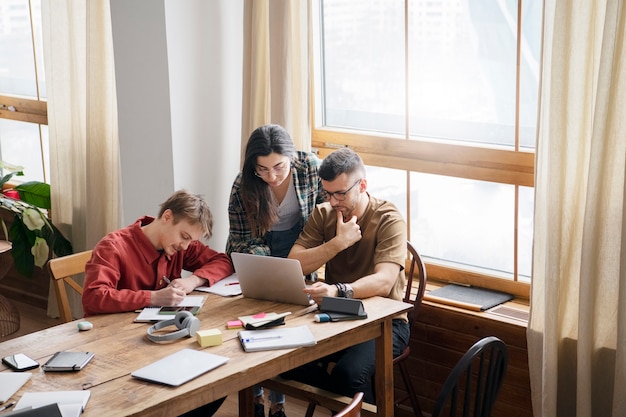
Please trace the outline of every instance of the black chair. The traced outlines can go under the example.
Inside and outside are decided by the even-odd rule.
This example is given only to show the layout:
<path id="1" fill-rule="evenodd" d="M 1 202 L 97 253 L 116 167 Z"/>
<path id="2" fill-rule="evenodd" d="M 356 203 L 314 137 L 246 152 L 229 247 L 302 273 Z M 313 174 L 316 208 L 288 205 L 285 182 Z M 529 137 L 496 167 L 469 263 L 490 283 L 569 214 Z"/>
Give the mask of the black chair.
<path id="1" fill-rule="evenodd" d="M 447 378 L 437 399 L 432 417 L 438 417 L 446 415 L 453 417 L 460 416 L 491 417 L 492 409 L 503 381 L 508 361 L 508 355 L 506 346 L 498 337 L 490 336 L 482 339 L 475 343 L 463 356 L 457 363 Z"/>
<path id="2" fill-rule="evenodd" d="M 412 331 L 417 318 L 419 309 L 425 292 L 427 276 L 425 266 L 419 254 L 411 242 L 407 240 L 407 248 L 410 254 L 410 265 L 407 274 L 407 282 L 403 299 L 404 302 L 413 303 L 413 308 L 409 313 L 409 324 Z M 405 360 L 409 357 L 411 350 L 409 344 L 400 355 L 393 360 L 393 364 L 398 367 L 401 376 L 406 389 L 407 395 L 395 400 L 396 415 L 399 405 L 409 400 L 413 409 L 415 416 L 422 417 L 422 412 L 418 402 L 417 395 L 413 385 L 411 381 L 407 365 Z M 413 283 L 416 282 L 416 294 L 414 299 L 412 295 Z M 413 275 L 417 272 L 416 276 Z"/>

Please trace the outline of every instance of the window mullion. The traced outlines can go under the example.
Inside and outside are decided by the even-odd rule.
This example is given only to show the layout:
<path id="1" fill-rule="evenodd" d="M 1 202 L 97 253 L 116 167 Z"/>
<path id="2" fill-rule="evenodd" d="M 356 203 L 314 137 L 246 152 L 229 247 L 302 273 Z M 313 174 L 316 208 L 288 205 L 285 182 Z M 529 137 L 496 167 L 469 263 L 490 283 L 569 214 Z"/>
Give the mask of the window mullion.
<path id="1" fill-rule="evenodd" d="M 48 124 L 47 115 L 47 103 L 41 101 L 5 96 L 0 96 L 0 118 L 40 124 Z"/>

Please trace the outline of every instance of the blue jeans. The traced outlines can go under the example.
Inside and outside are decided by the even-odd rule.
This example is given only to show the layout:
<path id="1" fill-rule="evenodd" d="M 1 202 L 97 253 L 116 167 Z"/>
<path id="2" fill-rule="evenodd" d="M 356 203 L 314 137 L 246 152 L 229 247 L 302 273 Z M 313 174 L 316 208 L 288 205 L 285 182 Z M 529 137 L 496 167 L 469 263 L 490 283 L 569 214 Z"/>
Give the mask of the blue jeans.
<path id="1" fill-rule="evenodd" d="M 269 247 L 271 252 L 271 256 L 286 258 L 299 235 L 301 231 L 300 223 L 298 221 L 291 229 L 284 231 L 271 231 L 266 234 L 265 238 L 266 242 Z"/>
<path id="2" fill-rule="evenodd" d="M 370 340 L 335 353 L 314 362 L 309 363 L 283 374 L 287 378 L 296 380 L 346 396 L 353 397 L 356 392 L 364 392 L 364 402 L 375 404 L 375 397 L 372 383 L 375 373 L 375 340 Z M 407 345 L 410 337 L 410 329 L 408 323 L 397 319 L 393 321 L 393 358 L 399 356 Z M 331 362 L 335 364 L 330 373 L 328 371 L 328 366 Z"/>
<path id="3" fill-rule="evenodd" d="M 282 231 L 271 231 L 266 234 L 266 241 L 271 251 L 271 256 L 278 257 L 287 257 L 291 249 L 301 230 L 299 222 L 298 221 L 290 230 Z M 285 404 L 285 395 L 281 393 L 270 391 L 269 400 L 274 404 Z M 253 392 L 255 397 L 259 396 L 263 394 L 263 388 L 259 385 L 255 385 L 253 388 Z"/>

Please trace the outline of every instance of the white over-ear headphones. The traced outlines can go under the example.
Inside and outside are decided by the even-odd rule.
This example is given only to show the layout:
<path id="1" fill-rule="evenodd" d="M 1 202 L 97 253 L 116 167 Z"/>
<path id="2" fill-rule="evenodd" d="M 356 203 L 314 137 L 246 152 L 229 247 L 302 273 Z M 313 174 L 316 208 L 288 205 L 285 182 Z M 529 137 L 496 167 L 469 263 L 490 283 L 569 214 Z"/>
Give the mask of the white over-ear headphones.
<path id="1" fill-rule="evenodd" d="M 200 328 L 200 320 L 188 311 L 182 311 L 177 313 L 174 319 L 159 321 L 147 330 L 147 335 L 148 339 L 154 342 L 165 342 L 174 341 L 180 338 L 187 337 L 192 337 Z M 165 334 L 153 334 L 162 328 L 175 324 L 178 330 Z"/>

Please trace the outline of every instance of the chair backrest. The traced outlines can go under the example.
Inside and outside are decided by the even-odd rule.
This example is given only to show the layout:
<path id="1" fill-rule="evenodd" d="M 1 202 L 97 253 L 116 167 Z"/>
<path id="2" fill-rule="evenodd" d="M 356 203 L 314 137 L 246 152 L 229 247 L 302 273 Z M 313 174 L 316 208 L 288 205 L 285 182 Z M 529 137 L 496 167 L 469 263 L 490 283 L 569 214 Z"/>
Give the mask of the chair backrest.
<path id="1" fill-rule="evenodd" d="M 47 264 L 48 270 L 53 282 L 57 298 L 60 316 L 64 322 L 68 322 L 72 321 L 72 317 L 68 297 L 66 290 L 65 284 L 69 285 L 75 291 L 82 296 L 83 292 L 82 286 L 75 281 L 73 276 L 84 272 L 86 264 L 91 257 L 92 250 L 86 251 L 52 259 Z"/>
<path id="2" fill-rule="evenodd" d="M 445 415 L 452 417 L 457 416 L 492 417 L 492 409 L 503 381 L 508 361 L 508 355 L 506 346 L 498 337 L 490 336 L 478 341 L 465 353 L 452 370 L 445 382 L 436 402 L 432 417 L 439 417 Z"/>
<path id="3" fill-rule="evenodd" d="M 414 307 L 409 313 L 409 325 L 412 327 L 415 320 L 425 292 L 427 277 L 425 265 L 413 244 L 409 241 L 407 241 L 407 248 L 411 256 L 409 268 L 407 274 L 407 281 L 403 302 L 412 303 Z M 416 282 L 418 286 L 415 298 L 413 300 L 412 297 L 413 283 Z M 416 269 L 418 275 L 414 276 Z"/>
<path id="4" fill-rule="evenodd" d="M 361 413 L 363 398 L 363 392 L 357 392 L 354 396 L 350 404 L 336 414 L 333 415 L 336 417 L 360 417 Z"/>

